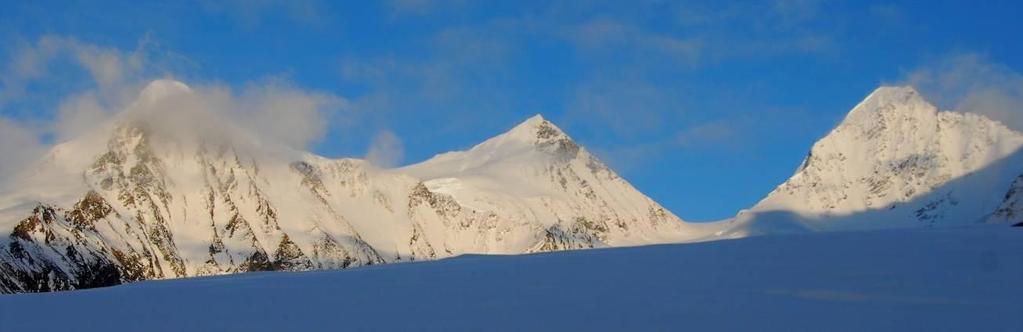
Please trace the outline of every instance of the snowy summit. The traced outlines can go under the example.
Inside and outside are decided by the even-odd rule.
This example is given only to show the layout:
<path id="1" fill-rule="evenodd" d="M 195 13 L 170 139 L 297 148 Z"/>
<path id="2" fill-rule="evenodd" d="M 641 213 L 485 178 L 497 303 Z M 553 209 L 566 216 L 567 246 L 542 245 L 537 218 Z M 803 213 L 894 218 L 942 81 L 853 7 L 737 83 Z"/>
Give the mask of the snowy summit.
<path id="1" fill-rule="evenodd" d="M 1023 172 L 1015 166 L 1023 161 L 1019 150 L 1023 145 L 1023 135 L 985 117 L 969 113 L 941 111 L 926 101 L 912 87 L 880 87 L 856 106 L 834 130 L 815 143 L 796 173 L 751 209 L 738 215 L 739 233 L 754 234 L 784 231 L 895 228 L 974 224 L 984 221 L 1005 199 L 1009 184 Z"/>

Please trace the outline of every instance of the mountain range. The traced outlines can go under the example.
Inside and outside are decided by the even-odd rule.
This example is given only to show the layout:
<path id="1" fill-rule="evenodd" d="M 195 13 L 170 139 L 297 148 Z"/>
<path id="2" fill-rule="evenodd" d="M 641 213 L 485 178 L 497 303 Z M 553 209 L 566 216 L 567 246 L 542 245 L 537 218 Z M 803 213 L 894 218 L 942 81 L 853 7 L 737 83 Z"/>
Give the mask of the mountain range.
<path id="1" fill-rule="evenodd" d="M 306 152 L 261 146 L 256 141 L 207 134 L 192 135 L 166 129 L 155 111 L 172 111 L 194 92 L 181 82 L 160 79 L 146 86 L 135 103 L 108 124 L 79 139 L 60 144 L 26 174 L 6 183 L 0 198 L 0 227 L 5 228 L 0 255 L 0 290 L 7 292 L 33 292 L 98 287 L 134 281 L 270 270 L 334 269 L 374 264 L 435 259 L 469 253 L 506 254 L 697 240 L 709 236 L 710 228 L 687 224 L 633 187 L 549 121 L 537 116 L 466 151 L 442 154 L 421 163 L 397 169 L 382 169 L 359 159 L 329 159 Z"/>
<path id="2" fill-rule="evenodd" d="M 216 129 L 197 131 L 168 130 L 160 111 L 179 111 L 194 91 L 180 81 L 158 80 L 149 84 L 134 102 L 112 120 L 75 139 L 58 144 L 32 168 L 0 184 L 0 292 L 36 292 L 108 286 L 135 281 L 274 270 L 338 269 L 367 265 L 437 259 L 466 254 L 517 254 L 562 250 L 701 241 L 790 232 L 948 226 L 985 223 L 1014 224 L 1023 220 L 1022 134 L 978 115 L 937 110 L 910 87 L 880 87 L 852 110 L 833 131 L 816 143 L 796 173 L 753 207 L 728 220 L 711 223 L 686 222 L 643 194 L 540 114 L 465 151 L 449 152 L 406 167 L 383 169 L 361 159 L 333 159 L 298 150 L 263 144 L 210 115 L 193 125 Z"/>

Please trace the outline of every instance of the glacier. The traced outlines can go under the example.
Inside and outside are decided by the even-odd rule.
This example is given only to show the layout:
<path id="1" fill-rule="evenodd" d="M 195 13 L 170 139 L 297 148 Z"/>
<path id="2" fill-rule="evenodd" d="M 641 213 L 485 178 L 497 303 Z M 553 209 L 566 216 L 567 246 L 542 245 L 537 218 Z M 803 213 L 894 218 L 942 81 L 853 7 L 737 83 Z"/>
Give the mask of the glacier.
<path id="1" fill-rule="evenodd" d="M 373 266 L 337 271 L 253 273 L 172 280 L 145 281 L 123 286 L 78 291 L 0 296 L 0 331 L 69 331 L 143 330 L 148 331 L 218 330 L 270 331 L 325 330 L 504 331 L 592 330 L 599 331 L 692 329 L 697 330 L 955 331 L 1023 331 L 1023 316 L 1019 315 L 1023 269 L 1023 229 L 983 226 L 794 234 L 697 243 L 599 249 L 509 256 L 466 255 L 437 261 Z"/>

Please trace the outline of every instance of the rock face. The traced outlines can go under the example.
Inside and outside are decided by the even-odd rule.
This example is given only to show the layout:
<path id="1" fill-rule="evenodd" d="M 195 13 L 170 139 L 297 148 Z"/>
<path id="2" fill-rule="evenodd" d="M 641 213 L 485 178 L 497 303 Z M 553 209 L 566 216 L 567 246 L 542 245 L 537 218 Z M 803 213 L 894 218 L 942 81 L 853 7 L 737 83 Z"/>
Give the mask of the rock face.
<path id="1" fill-rule="evenodd" d="M 420 164 L 392 170 L 379 169 L 358 159 L 328 159 L 304 152 L 270 153 L 247 145 L 201 137 L 183 138 L 163 133 L 151 123 L 125 115 L 83 139 L 60 144 L 35 169 L 0 188 L 0 240 L 0 292 L 37 292 L 106 286 L 135 281 L 256 271 L 327 269 L 448 257 L 468 253 L 504 254 L 696 240 L 710 235 L 705 227 L 690 226 L 636 190 L 551 123 L 538 116 L 467 151 L 443 154 Z M 192 93 L 184 84 L 171 81 L 157 81 L 144 91 L 137 104 L 159 104 L 169 96 Z"/>
<path id="2" fill-rule="evenodd" d="M 849 113 L 841 124 L 816 143 L 796 173 L 751 209 L 742 211 L 734 221 L 737 235 L 814 230 L 835 230 L 958 225 L 982 222 L 997 209 L 993 218 L 1018 220 L 1019 198 L 1016 190 L 1005 191 L 1023 171 L 1019 149 L 1023 144 L 1023 136 L 999 123 L 974 114 L 939 111 L 910 87 L 883 87 L 876 90 Z"/>
<path id="3" fill-rule="evenodd" d="M 986 221 L 990 223 L 1007 223 L 1016 226 L 1023 226 L 1023 175 L 1020 175 L 1014 180 L 1005 194 L 1002 202 Z"/>

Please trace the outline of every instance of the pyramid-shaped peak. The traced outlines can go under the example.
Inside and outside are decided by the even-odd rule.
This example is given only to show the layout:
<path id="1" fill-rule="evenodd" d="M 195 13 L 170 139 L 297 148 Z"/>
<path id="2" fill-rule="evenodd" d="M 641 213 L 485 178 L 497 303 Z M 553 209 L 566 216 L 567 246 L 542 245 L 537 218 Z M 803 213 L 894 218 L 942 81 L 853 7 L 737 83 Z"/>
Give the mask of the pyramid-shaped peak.
<path id="1" fill-rule="evenodd" d="M 524 121 L 524 125 L 526 123 L 530 123 L 537 124 L 548 121 L 542 116 L 543 115 L 538 113 Z"/>
<path id="2" fill-rule="evenodd" d="M 888 109 L 900 112 L 911 112 L 920 116 L 932 115 L 937 112 L 936 108 L 925 100 L 916 89 L 911 86 L 882 86 L 876 89 L 850 111 L 845 118 L 845 122 L 860 120 L 873 117 L 871 115 Z"/>
<path id="3" fill-rule="evenodd" d="M 524 121 L 501 136 L 506 138 L 538 143 L 549 141 L 553 139 L 567 138 L 567 136 L 562 130 L 539 114 L 537 114 Z"/>
<path id="4" fill-rule="evenodd" d="M 517 125 L 512 129 L 508 132 L 532 131 L 536 128 L 548 122 L 541 114 L 536 114 Z"/>
<path id="5" fill-rule="evenodd" d="M 443 163 L 455 163 L 461 165 L 454 168 L 463 169 L 475 167 L 466 165 L 483 165 L 493 160 L 518 156 L 535 152 L 552 153 L 562 157 L 574 156 L 581 149 L 571 138 L 552 123 L 539 115 L 535 115 L 522 122 L 511 129 L 501 134 L 490 138 L 474 146 L 470 150 L 445 153 L 412 167 L 413 168 L 424 165 L 435 165 Z"/>
<path id="6" fill-rule="evenodd" d="M 881 86 L 874 90 L 865 100 L 875 100 L 879 102 L 890 103 L 895 103 L 911 101 L 922 98 L 917 90 L 911 86 L 908 85 L 904 86 Z"/>

